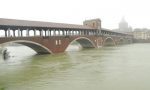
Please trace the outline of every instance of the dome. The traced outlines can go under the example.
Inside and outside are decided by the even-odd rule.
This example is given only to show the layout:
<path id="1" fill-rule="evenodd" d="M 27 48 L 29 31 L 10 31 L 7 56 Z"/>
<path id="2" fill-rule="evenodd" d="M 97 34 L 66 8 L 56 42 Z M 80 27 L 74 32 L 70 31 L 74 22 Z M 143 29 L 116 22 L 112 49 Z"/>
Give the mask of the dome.
<path id="1" fill-rule="evenodd" d="M 124 17 L 123 17 L 120 22 L 119 25 L 119 30 L 122 31 L 126 31 L 128 28 L 128 24 L 125 19 Z"/>

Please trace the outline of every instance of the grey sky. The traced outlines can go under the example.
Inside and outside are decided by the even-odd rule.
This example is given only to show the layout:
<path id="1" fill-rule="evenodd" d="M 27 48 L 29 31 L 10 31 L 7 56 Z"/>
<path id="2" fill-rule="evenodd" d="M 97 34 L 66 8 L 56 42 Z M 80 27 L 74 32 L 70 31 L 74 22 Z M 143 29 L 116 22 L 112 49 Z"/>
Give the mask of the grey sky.
<path id="1" fill-rule="evenodd" d="M 47 21 L 52 22 L 67 23 L 78 24 L 82 24 L 82 21 L 87 19 L 100 18 L 102 21 L 102 27 L 111 29 L 119 27 L 118 26 L 118 24 L 122 17 L 124 16 L 128 23 L 134 28 L 138 27 L 139 28 L 150 28 L 150 15 L 149 8 L 150 10 L 149 0 L 0 0 L 1 3 L 0 8 L 0 18 L 8 18 L 21 19 L 30 20 Z"/>

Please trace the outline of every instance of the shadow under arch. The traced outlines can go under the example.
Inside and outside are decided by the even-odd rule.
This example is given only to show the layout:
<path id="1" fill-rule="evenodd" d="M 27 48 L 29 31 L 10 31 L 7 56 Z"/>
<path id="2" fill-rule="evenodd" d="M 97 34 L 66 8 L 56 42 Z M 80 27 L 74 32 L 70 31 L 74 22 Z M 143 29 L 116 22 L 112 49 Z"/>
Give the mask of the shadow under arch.
<path id="1" fill-rule="evenodd" d="M 119 45 L 125 44 L 125 39 L 121 38 L 120 38 L 118 42 L 118 46 Z"/>
<path id="2" fill-rule="evenodd" d="M 116 46 L 116 44 L 114 40 L 112 39 L 114 38 L 108 37 L 104 40 L 103 46 Z"/>
<path id="3" fill-rule="evenodd" d="M 96 48 L 95 44 L 93 43 L 94 42 L 89 39 L 85 37 L 80 37 L 78 38 L 77 38 L 70 42 L 66 48 L 66 50 L 68 46 L 72 44 L 72 43 L 76 41 L 77 42 L 84 48 Z"/>
<path id="4" fill-rule="evenodd" d="M 127 43 L 130 44 L 132 43 L 132 40 L 131 39 L 127 39 Z"/>
<path id="5" fill-rule="evenodd" d="M 51 51 L 46 47 L 38 43 L 32 41 L 22 40 L 14 40 L 16 41 L 11 41 L 3 43 L 1 44 L 14 43 L 15 43 L 23 45 L 28 47 L 32 49 L 39 54 L 53 54 L 52 51 Z"/>

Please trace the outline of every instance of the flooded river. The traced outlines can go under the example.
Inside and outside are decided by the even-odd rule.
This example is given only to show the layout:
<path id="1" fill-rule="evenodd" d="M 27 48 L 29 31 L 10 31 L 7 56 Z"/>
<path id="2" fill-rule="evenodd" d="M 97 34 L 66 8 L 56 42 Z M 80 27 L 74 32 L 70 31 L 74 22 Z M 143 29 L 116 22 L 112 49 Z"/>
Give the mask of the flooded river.
<path id="1" fill-rule="evenodd" d="M 67 52 L 55 55 L 37 55 L 34 51 L 29 48 L 22 46 L 13 47 L 15 46 L 7 47 L 11 57 L 4 61 L 0 56 L 0 90 L 150 90 L 150 84 L 149 86 L 150 80 L 150 44 L 131 44 L 127 45 L 109 47 L 105 47 L 98 49 L 89 49 L 81 50 L 74 46 L 70 46 Z"/>

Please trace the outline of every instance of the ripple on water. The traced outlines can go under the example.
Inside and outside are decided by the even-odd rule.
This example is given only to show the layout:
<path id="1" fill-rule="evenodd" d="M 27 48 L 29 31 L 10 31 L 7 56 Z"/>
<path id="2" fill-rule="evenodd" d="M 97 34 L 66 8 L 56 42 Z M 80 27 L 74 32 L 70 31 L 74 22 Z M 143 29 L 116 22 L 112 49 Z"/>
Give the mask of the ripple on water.
<path id="1" fill-rule="evenodd" d="M 115 47 L 105 47 L 98 49 L 87 49 L 82 50 L 75 48 L 64 53 L 55 55 L 35 55 L 36 53 L 28 48 L 24 47 L 8 47 L 9 51 L 12 56 L 8 61 L 4 61 L 0 58 L 0 90 L 42 90 L 40 89 L 47 90 L 113 90 L 149 90 L 150 88 L 149 84 L 150 78 L 149 79 L 150 73 L 150 54 L 149 56 L 150 50 L 150 44 L 132 44 L 130 45 L 126 45 Z M 30 53 L 23 53 L 28 52 Z"/>

